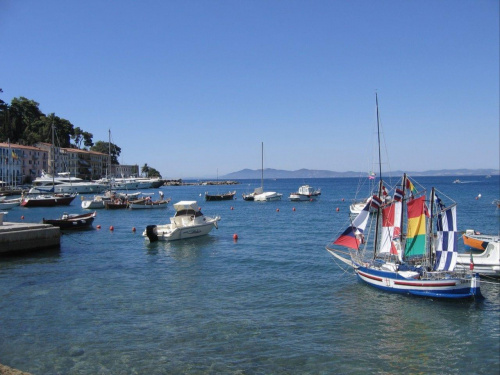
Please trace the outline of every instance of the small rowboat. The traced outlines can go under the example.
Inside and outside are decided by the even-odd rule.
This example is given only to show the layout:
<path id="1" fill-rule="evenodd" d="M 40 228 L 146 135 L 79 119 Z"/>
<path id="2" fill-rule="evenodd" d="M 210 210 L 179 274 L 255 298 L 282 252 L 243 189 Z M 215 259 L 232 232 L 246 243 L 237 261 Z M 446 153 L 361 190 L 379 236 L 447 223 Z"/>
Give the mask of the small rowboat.
<path id="1" fill-rule="evenodd" d="M 82 229 L 87 228 L 91 226 L 97 213 L 95 212 L 78 215 L 76 214 L 69 214 L 65 213 L 58 219 L 43 219 L 43 224 L 50 224 L 58 227 L 63 230 L 74 229 Z"/>

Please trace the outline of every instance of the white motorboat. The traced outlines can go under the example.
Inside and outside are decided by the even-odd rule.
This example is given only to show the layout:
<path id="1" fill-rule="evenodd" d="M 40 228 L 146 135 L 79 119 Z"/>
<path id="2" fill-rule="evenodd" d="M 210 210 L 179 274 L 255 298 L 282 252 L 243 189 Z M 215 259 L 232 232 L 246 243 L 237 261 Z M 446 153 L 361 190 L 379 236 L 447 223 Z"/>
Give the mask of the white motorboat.
<path id="1" fill-rule="evenodd" d="M 321 191 L 320 189 L 316 189 L 316 190 L 312 187 L 308 185 L 303 185 L 299 187 L 298 191 L 290 194 L 289 199 L 292 201 L 307 201 L 316 200 L 321 195 Z"/>
<path id="2" fill-rule="evenodd" d="M 219 216 L 211 217 L 204 216 L 199 208 L 196 201 L 181 201 L 174 204 L 175 216 L 170 218 L 170 223 L 161 225 L 148 225 L 144 231 L 143 236 L 148 238 L 150 242 L 163 241 L 170 241 L 191 238 L 205 235 L 209 233 L 213 227 L 218 228 L 217 222 L 221 220 Z"/>
<path id="3" fill-rule="evenodd" d="M 470 270 L 478 273 L 482 276 L 496 277 L 500 277 L 500 239 L 497 235 L 496 238 L 488 243 L 484 251 L 480 253 L 476 253 L 472 252 L 468 253 L 461 253 L 457 255 L 456 269 L 463 270 Z"/>
<path id="4" fill-rule="evenodd" d="M 85 181 L 79 178 L 70 176 L 68 172 L 59 173 L 56 177 L 43 172 L 42 171 L 42 176 L 37 178 L 33 181 L 33 185 L 29 192 L 30 194 L 59 193 L 77 193 L 81 194 L 96 193 L 100 193 L 106 190 L 109 187 L 103 183 L 89 181 Z"/>
<path id="5" fill-rule="evenodd" d="M 109 194 L 101 195 L 97 195 L 95 196 L 91 199 L 87 199 L 86 200 L 84 196 L 81 196 L 81 200 L 82 200 L 81 204 L 82 208 L 87 209 L 104 209 L 105 207 L 105 202 L 110 201 L 112 198 L 112 194 L 108 193 Z"/>

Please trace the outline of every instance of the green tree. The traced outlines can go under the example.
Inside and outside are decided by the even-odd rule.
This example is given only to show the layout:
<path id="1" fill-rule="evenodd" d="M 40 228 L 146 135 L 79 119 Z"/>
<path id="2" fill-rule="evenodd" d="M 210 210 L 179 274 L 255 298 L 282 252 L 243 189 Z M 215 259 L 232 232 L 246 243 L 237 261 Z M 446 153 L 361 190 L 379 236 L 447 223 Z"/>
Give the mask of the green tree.
<path id="1" fill-rule="evenodd" d="M 99 141 L 98 141 L 89 149 L 92 151 L 100 152 L 101 153 L 108 154 L 108 152 L 111 156 L 111 164 L 117 165 L 119 164 L 118 160 L 118 156 L 119 158 L 121 152 L 121 148 L 114 144 L 109 142 Z"/>
<path id="2" fill-rule="evenodd" d="M 24 97 L 12 99 L 11 104 L 9 107 L 9 119 L 6 125 L 6 134 L 3 136 L 9 138 L 13 143 L 24 143 L 24 133 L 27 127 L 33 128 L 38 121 L 45 116 L 39 109 L 39 103 Z"/>
<path id="3" fill-rule="evenodd" d="M 162 177 L 159 171 L 158 172 L 155 168 L 149 167 L 148 176 L 146 177 L 152 177 L 150 178 L 157 177 L 162 178 Z"/>
<path id="4" fill-rule="evenodd" d="M 146 162 L 143 167 L 141 169 L 141 174 L 142 174 L 147 177 L 148 177 L 150 168 L 147 164 Z"/>

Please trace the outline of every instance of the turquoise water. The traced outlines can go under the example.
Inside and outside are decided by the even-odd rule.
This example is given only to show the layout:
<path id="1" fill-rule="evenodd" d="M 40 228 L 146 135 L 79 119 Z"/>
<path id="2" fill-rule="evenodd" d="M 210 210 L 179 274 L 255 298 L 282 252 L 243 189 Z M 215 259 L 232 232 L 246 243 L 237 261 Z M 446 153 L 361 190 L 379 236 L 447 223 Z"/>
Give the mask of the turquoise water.
<path id="1" fill-rule="evenodd" d="M 92 230 L 62 235 L 61 248 L 28 256 L 0 258 L 0 363 L 36 374 L 268 374 L 395 373 L 500 374 L 500 285 L 483 282 L 482 291 L 486 298 L 483 302 L 443 301 L 388 294 L 361 284 L 349 270 L 344 271 L 325 250 L 325 245 L 346 227 L 349 204 L 358 185 L 358 179 L 319 179 L 315 180 L 265 180 L 265 189 L 284 193 L 282 202 L 243 202 L 240 193 L 252 191 L 261 181 L 244 181 L 236 186 L 238 199 L 233 201 L 203 202 L 204 191 L 225 192 L 229 187 L 197 186 L 163 187 L 164 195 L 175 201 L 196 199 L 206 216 L 221 215 L 219 229 L 202 238 L 168 243 L 149 243 L 140 236 L 146 225 L 165 223 L 174 209 L 147 211 L 99 210 Z M 453 177 L 428 177 L 416 179 L 425 186 L 434 186 L 458 202 L 459 230 L 472 228 L 491 235 L 499 233 L 500 213 L 491 202 L 500 197 L 499 178 L 461 177 L 467 184 L 453 184 Z M 75 200 L 69 208 L 15 208 L 7 214 L 6 221 L 40 222 L 43 217 L 57 217 L 64 211 L 81 212 L 80 201 Z M 305 182 L 322 189 L 322 196 L 317 202 L 288 202 L 287 195 Z"/>

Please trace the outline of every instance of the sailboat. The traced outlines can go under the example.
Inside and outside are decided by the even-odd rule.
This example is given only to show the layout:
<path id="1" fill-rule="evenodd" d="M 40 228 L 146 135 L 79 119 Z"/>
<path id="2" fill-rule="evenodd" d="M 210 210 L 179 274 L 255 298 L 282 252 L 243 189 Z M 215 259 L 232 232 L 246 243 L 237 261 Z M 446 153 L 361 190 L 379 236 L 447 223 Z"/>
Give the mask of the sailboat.
<path id="1" fill-rule="evenodd" d="M 261 186 L 257 188 L 251 193 L 247 194 L 243 193 L 243 199 L 249 201 L 272 201 L 281 200 L 282 194 L 275 192 L 264 192 L 263 183 L 263 141 L 261 144 Z"/>
<path id="2" fill-rule="evenodd" d="M 455 270 L 457 259 L 457 205 L 453 201 L 447 204 L 439 197 L 436 189 L 432 188 L 428 197 L 426 190 L 418 191 L 410 178 L 405 173 L 400 184 L 394 186 L 392 200 L 382 200 L 381 195 L 386 191 L 380 170 L 378 189 L 363 209 L 352 221 L 336 240 L 326 246 L 326 250 L 337 259 L 352 267 L 360 280 L 369 285 L 388 292 L 436 298 L 457 299 L 473 298 L 482 299 L 479 276 L 470 269 Z M 376 96 L 377 110 L 377 123 L 380 150 L 380 133 L 378 109 L 378 99 Z M 370 208 L 376 208 L 376 214 L 370 215 Z"/>
<path id="3" fill-rule="evenodd" d="M 76 198 L 76 193 L 54 193 L 52 194 L 47 194 L 31 196 L 22 197 L 21 206 L 26 207 L 49 207 L 54 206 L 69 205 Z M 51 191 L 54 192 L 55 182 L 55 171 L 56 167 L 55 162 L 54 132 L 54 123 L 52 123 L 52 148 L 51 146 L 53 171 L 52 176 L 52 187 Z"/>

